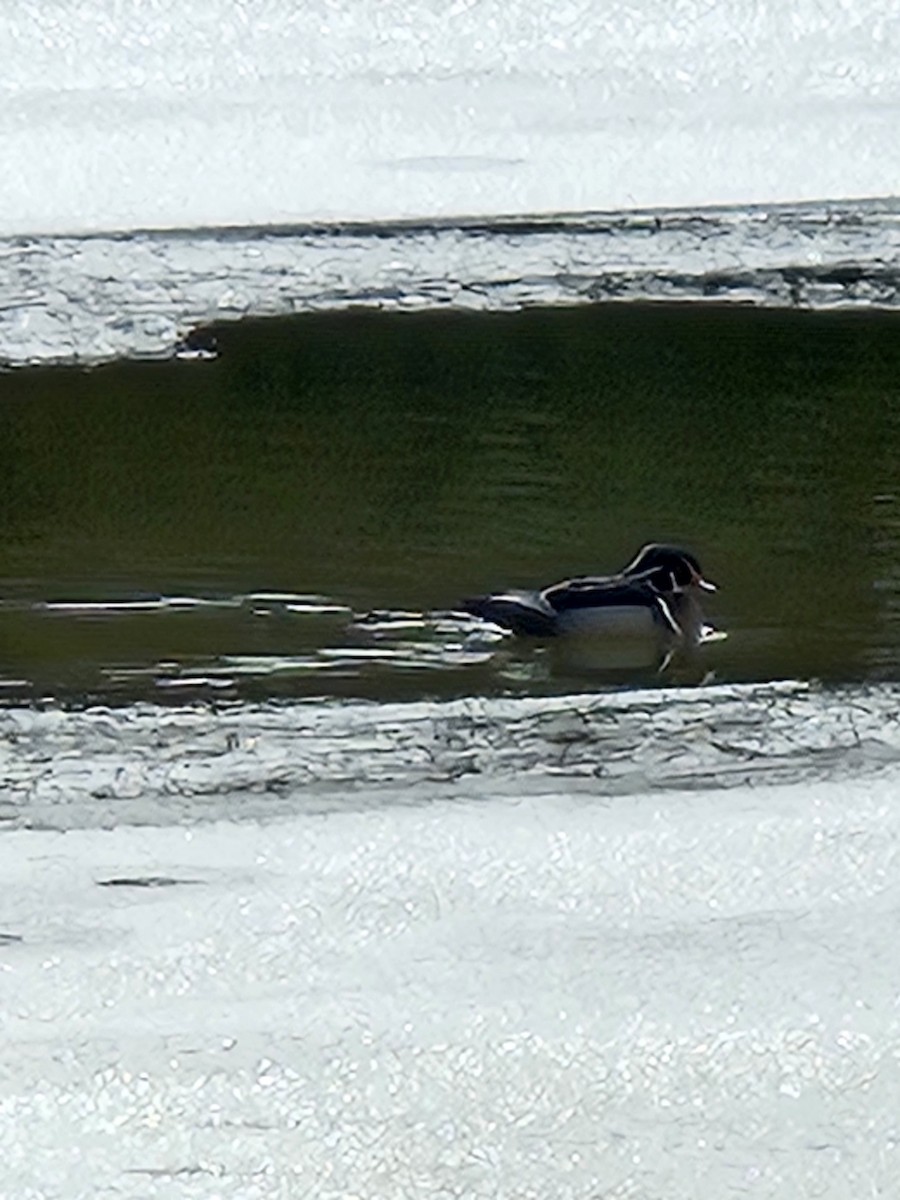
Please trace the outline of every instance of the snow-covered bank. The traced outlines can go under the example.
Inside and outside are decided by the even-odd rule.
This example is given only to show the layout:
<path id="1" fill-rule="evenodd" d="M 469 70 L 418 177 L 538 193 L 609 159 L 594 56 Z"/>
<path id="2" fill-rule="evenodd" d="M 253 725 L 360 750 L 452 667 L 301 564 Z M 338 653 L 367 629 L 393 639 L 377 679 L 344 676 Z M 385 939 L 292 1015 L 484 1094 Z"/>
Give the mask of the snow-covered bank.
<path id="1" fill-rule="evenodd" d="M 4 184 L 0 194 L 0 364 L 17 365 L 169 356 L 191 327 L 211 320 L 349 306 L 505 308 L 614 299 L 723 299 L 820 307 L 838 303 L 897 306 L 896 215 L 889 204 L 900 177 L 897 23 L 882 0 L 797 0 L 787 8 L 698 0 L 620 0 L 599 7 L 584 0 L 553 6 L 530 0 L 435 5 L 429 0 L 318 0 L 301 6 L 281 0 L 251 6 L 220 0 L 145 5 L 96 0 L 68 7 L 45 1 L 0 15 Z M 569 229 L 497 228 L 497 217 L 561 214 L 624 214 L 577 219 Z M 145 230 L 191 231 L 152 237 Z"/>
<path id="2" fill-rule="evenodd" d="M 599 6 L 584 0 L 550 6 L 537 0 L 463 0 L 446 6 L 427 0 L 269 0 L 251 5 L 224 0 L 158 0 L 150 8 L 133 0 L 90 0 L 72 7 L 42 0 L 0 15 L 4 184 L 0 197 L 0 233 L 282 222 L 313 219 L 376 219 L 827 199 L 888 194 L 900 178 L 898 53 L 896 16 L 883 0 L 796 0 L 788 6 L 695 0 L 619 0 Z"/>
<path id="3" fill-rule="evenodd" d="M 168 1197 L 355 1197 L 376 1200 L 415 1196 L 691 1198 L 735 1193 L 764 1197 L 889 1195 L 897 1176 L 900 958 L 896 945 L 900 775 L 879 778 L 599 799 L 557 795 L 312 813 L 267 825 L 10 833 L 0 839 L 0 931 L 23 939 L 0 946 L 2 1195 L 55 1200 Z M 133 887 L 151 876 L 172 886 Z"/>
<path id="4" fill-rule="evenodd" d="M 624 301 L 701 301 L 819 309 L 838 307 L 900 308 L 900 200 L 884 200 L 749 208 L 582 214 L 539 219 L 533 217 L 417 223 L 229 229 L 188 229 L 167 233 L 140 232 L 117 236 L 11 238 L 0 242 L 0 363 L 12 366 L 64 363 L 92 364 L 119 358 L 169 358 L 197 326 L 249 317 L 367 308 L 396 312 L 443 308 L 493 312 L 537 306 Z"/>
<path id="5" fill-rule="evenodd" d="M 224 819 L 250 820 L 373 806 L 567 791 L 603 801 L 611 797 L 682 788 L 706 789 L 769 781 L 818 781 L 886 769 L 900 762 L 900 730 L 896 687 L 885 685 L 829 689 L 789 682 L 507 699 L 475 698 L 439 703 L 241 704 L 160 707 L 148 704 L 69 711 L 53 706 L 0 708 L 0 820 L 6 828 L 66 829 L 134 824 L 173 824 Z"/>

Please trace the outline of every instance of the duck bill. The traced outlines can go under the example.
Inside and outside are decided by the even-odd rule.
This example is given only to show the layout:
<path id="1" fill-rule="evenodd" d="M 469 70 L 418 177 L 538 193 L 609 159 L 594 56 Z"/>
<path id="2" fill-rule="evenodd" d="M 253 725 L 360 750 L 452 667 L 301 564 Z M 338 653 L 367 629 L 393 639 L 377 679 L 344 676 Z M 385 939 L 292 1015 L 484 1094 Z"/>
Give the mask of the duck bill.
<path id="1" fill-rule="evenodd" d="M 703 577 L 698 575 L 694 581 L 696 586 L 705 591 L 710 592 L 716 592 L 718 589 L 717 585 L 711 581 Z"/>

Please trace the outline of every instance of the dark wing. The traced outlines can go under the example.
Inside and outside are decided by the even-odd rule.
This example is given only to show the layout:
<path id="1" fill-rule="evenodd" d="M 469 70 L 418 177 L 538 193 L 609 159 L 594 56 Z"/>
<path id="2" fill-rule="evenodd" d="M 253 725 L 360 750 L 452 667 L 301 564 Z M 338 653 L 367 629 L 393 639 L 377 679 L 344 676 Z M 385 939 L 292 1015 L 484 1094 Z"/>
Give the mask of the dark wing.
<path id="1" fill-rule="evenodd" d="M 472 598 L 463 601 L 461 606 L 464 611 L 507 629 L 520 636 L 547 637 L 555 633 L 555 611 L 546 603 L 541 595 L 535 592 L 510 592 Z"/>
<path id="2" fill-rule="evenodd" d="M 646 604 L 650 593 L 648 589 L 613 576 L 582 576 L 562 581 L 545 589 L 541 594 L 542 600 L 557 612 L 567 611 L 576 608 L 610 606 L 626 604 Z"/>

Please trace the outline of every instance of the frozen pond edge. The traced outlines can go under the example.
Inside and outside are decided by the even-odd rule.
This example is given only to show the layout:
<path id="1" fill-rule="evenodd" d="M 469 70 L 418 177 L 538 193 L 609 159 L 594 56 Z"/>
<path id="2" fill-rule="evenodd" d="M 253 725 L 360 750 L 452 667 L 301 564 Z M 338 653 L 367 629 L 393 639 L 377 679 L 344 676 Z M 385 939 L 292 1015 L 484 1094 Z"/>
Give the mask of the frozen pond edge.
<path id="1" fill-rule="evenodd" d="M 900 200 L 886 199 L 808 204 L 503 218 L 132 232 L 112 234 L 21 236 L 0 239 L 0 364 L 10 367 L 58 364 L 94 365 L 120 359 L 163 359 L 197 352 L 192 332 L 217 321 L 367 307 L 390 311 L 449 309 L 511 312 L 525 307 L 621 301 L 694 301 L 818 309 L 841 307 L 896 309 L 900 303 Z"/>
<path id="2" fill-rule="evenodd" d="M 833 779 L 876 772 L 900 760 L 900 727 L 896 688 L 890 686 L 829 688 L 789 683 L 620 692 L 556 697 L 458 700 L 441 703 L 246 703 L 75 709 L 15 706 L 0 709 L 0 828 L 71 828 L 280 818 L 286 815 L 426 803 L 434 799 L 489 799 L 560 791 L 592 800 L 664 790 L 723 788 L 749 783 Z"/>
<path id="3" fill-rule="evenodd" d="M 559 791 L 542 797 L 339 811 L 258 824 L 224 822 L 192 828 L 12 832 L 0 839 L 1 929 L 13 939 L 0 946 L 0 995 L 6 1051 L 0 1077 L 0 1128 L 8 1193 L 51 1198 L 316 1196 L 404 1197 L 426 1191 L 471 1196 L 650 1197 L 679 1200 L 736 1191 L 768 1196 L 815 1195 L 831 1200 L 888 1190 L 895 1175 L 898 964 L 894 936 L 900 828 L 894 769 L 881 778 L 617 797 L 599 806 Z M 128 886 L 140 878 L 170 880 L 170 886 Z"/>

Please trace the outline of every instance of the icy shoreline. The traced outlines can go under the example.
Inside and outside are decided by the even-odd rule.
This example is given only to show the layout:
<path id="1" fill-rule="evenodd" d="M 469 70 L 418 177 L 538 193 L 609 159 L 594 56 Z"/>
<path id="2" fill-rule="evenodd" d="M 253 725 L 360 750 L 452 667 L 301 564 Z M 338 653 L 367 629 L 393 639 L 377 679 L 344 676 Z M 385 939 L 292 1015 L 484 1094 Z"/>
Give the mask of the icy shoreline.
<path id="1" fill-rule="evenodd" d="M 900 826 L 895 768 L 877 778 L 593 799 L 564 794 L 336 810 L 261 824 L 10 833 L 1 838 L 0 994 L 5 1048 L 0 1093 L 5 1195 L 53 1197 L 399 1196 L 419 1195 L 695 1198 L 734 1190 L 767 1197 L 813 1194 L 837 1200 L 889 1188 L 895 1176 L 900 969 L 894 935 Z"/>
<path id="2" fill-rule="evenodd" d="M 0 708 L 0 828 L 73 828 L 282 818 L 289 815 L 451 799 L 552 793 L 562 788 L 587 800 L 690 788 L 710 789 L 773 781 L 806 782 L 850 777 L 900 763 L 900 731 L 896 688 L 887 685 L 832 689 L 787 683 L 598 693 L 572 696 L 403 703 L 237 703 L 164 707 L 148 704 L 68 710 L 56 706 Z"/>
<path id="3" fill-rule="evenodd" d="M 900 202 L 888 199 L 754 207 L 440 221 L 194 230 L 101 235 L 13 237 L 0 241 L 0 363 L 5 365 L 94 364 L 125 358 L 160 359 L 191 352 L 191 331 L 218 321 L 365 307 L 397 312 L 453 308 L 480 311 L 512 311 L 531 306 L 626 301 L 684 301 L 827 309 L 835 307 L 900 308 Z"/>
<path id="4" fill-rule="evenodd" d="M 434 704 L 241 705 L 72 710 L 16 707 L 0 710 L 5 825 L 0 841 L 0 1007 L 6 1050 L 0 1078 L 0 1127 L 6 1194 L 52 1198 L 320 1196 L 400 1197 L 408 1195 L 690 1197 L 736 1190 L 772 1197 L 813 1194 L 838 1200 L 887 1186 L 895 1175 L 900 969 L 894 938 L 900 847 L 900 728 L 894 687 L 828 689 L 786 684 Z"/>

